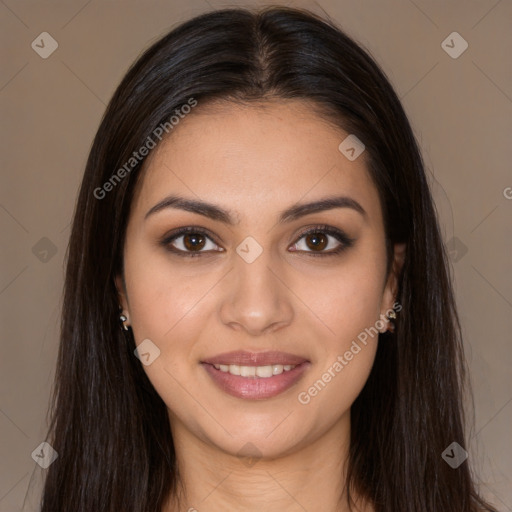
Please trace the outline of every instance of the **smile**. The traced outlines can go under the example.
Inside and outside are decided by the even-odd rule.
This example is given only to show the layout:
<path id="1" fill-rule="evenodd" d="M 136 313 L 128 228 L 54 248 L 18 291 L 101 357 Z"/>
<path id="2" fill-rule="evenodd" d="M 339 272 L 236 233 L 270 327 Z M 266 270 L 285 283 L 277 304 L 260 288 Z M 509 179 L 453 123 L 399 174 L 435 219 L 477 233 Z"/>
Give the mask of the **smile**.
<path id="1" fill-rule="evenodd" d="M 309 360 L 295 365 L 272 365 L 256 366 L 208 364 L 204 362 L 200 364 L 206 371 L 218 389 L 227 394 L 234 397 L 249 400 L 263 400 L 278 396 L 291 388 L 298 383 L 311 365 Z"/>
<path id="2" fill-rule="evenodd" d="M 285 371 L 290 371 L 298 365 L 285 365 L 277 364 L 261 366 L 242 366 L 233 364 L 229 365 L 222 365 L 214 364 L 213 366 L 218 370 L 233 375 L 248 378 L 269 378 L 273 376 L 282 374 Z"/>

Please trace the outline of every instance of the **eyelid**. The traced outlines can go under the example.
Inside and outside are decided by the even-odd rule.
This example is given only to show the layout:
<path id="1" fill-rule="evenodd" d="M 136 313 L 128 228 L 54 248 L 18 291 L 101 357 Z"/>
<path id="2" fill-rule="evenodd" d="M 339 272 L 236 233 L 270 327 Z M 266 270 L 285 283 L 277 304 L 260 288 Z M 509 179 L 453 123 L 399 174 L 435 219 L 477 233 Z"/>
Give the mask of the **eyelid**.
<path id="1" fill-rule="evenodd" d="M 297 244 L 301 239 L 310 234 L 319 232 L 324 233 L 337 239 L 340 244 L 338 248 L 328 251 L 310 251 L 296 250 L 291 252 L 303 253 L 314 256 L 326 256 L 338 254 L 353 245 L 355 239 L 348 236 L 343 229 L 324 224 L 316 224 L 303 229 L 293 237 L 297 240 L 292 245 Z M 176 229 L 165 235 L 159 242 L 165 248 L 174 254 L 186 257 L 195 257 L 203 255 L 210 255 L 212 251 L 182 251 L 171 246 L 171 242 L 180 237 L 187 234 L 199 234 L 205 236 L 211 240 L 215 245 L 219 245 L 214 236 L 207 229 L 197 226 L 188 226 Z M 219 249 L 212 252 L 225 252 L 225 248 Z"/>

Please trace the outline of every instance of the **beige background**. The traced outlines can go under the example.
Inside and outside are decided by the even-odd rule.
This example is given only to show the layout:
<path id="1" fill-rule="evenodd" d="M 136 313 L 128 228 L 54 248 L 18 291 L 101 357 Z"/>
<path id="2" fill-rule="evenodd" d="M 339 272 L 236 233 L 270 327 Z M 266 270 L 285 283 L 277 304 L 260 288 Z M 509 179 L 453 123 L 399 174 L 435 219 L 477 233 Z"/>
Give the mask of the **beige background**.
<path id="1" fill-rule="evenodd" d="M 2 63 L 0 81 L 2 160 L 0 200 L 0 232 L 2 239 L 0 284 L 1 343 L 0 402 L 0 512 L 20 510 L 31 479 L 35 494 L 44 471 L 31 459 L 31 452 L 45 439 L 47 406 L 56 360 L 63 265 L 74 202 L 90 145 L 106 104 L 125 71 L 141 51 L 177 23 L 209 9 L 247 3 L 225 4 L 214 0 L 174 1 L 133 0 L 45 1 L 1 0 L 0 13 Z M 483 493 L 503 511 L 512 511 L 512 452 L 510 438 L 512 411 L 511 359 L 512 275 L 511 262 L 512 177 L 509 146 L 512 133 L 511 0 L 392 0 L 388 1 L 320 0 L 316 2 L 288 2 L 321 13 L 325 11 L 379 60 L 399 94 L 421 144 L 447 243 L 452 250 L 452 264 L 474 390 L 476 426 L 466 450 L 481 476 Z M 440 45 L 455 30 L 470 44 L 467 50 L 454 60 Z M 47 32 L 59 43 L 56 51 L 44 60 L 30 45 L 43 32 Z M 36 505 L 25 504 L 26 510 L 38 510 Z"/>

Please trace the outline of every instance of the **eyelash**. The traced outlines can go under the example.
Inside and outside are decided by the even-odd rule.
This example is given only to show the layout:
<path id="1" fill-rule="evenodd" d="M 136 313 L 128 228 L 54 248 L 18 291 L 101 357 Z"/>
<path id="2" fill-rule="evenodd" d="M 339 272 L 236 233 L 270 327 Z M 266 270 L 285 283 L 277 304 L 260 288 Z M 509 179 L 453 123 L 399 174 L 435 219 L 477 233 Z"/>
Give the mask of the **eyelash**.
<path id="1" fill-rule="evenodd" d="M 347 249 L 353 246 L 355 239 L 349 237 L 342 231 L 327 225 L 317 225 L 301 233 L 296 243 L 303 238 L 308 235 L 316 233 L 321 233 L 329 235 L 335 238 L 341 245 L 337 248 L 328 252 L 303 251 L 299 250 L 293 252 L 303 252 L 314 257 L 321 257 L 338 255 Z M 197 257 L 209 251 L 190 252 L 172 247 L 171 242 L 186 234 L 196 234 L 205 236 L 217 245 L 208 232 L 200 227 L 189 226 L 178 229 L 160 241 L 160 244 L 169 251 L 181 257 Z"/>

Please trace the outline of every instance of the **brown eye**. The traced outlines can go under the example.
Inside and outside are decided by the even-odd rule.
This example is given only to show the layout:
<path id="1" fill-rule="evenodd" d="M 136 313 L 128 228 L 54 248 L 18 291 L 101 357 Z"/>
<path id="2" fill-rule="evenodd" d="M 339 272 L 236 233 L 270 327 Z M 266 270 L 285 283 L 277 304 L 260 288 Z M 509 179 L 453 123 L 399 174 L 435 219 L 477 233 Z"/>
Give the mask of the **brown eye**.
<path id="1" fill-rule="evenodd" d="M 307 235 L 305 239 L 306 239 L 306 244 L 310 249 L 315 250 L 323 250 L 328 244 L 328 240 L 326 236 L 322 233 L 318 232 L 319 233 L 312 233 Z"/>
<path id="2" fill-rule="evenodd" d="M 212 237 L 201 229 L 192 226 L 179 229 L 172 234 L 162 239 L 161 244 L 169 251 L 181 256 L 187 256 L 191 257 L 198 256 L 203 256 L 207 253 L 220 252 L 224 252 L 212 239 Z"/>
<path id="3" fill-rule="evenodd" d="M 333 256 L 341 253 L 345 250 L 353 246 L 355 239 L 351 238 L 344 232 L 336 228 L 326 225 L 318 225 L 302 233 L 298 241 L 293 246 L 292 252 L 302 252 L 311 256 Z"/>
<path id="4" fill-rule="evenodd" d="M 204 236 L 200 234 L 196 233 L 189 234 L 183 235 L 183 243 L 187 250 L 193 251 L 200 250 L 205 246 L 206 240 Z"/>

